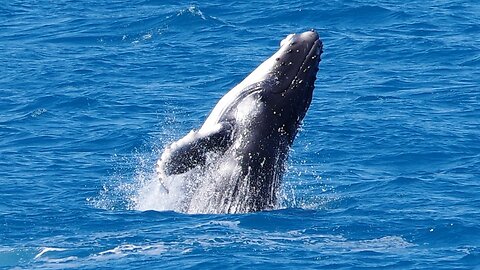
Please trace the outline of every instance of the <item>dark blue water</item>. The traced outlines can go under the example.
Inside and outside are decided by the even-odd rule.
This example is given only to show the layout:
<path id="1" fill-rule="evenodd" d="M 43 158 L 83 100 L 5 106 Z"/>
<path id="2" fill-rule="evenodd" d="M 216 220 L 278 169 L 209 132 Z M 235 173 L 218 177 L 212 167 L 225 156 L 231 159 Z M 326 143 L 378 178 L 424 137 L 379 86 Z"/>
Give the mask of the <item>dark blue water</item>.
<path id="1" fill-rule="evenodd" d="M 391 3 L 387 1 L 260 1 L 225 3 L 221 1 L 19 1 L 2 1 L 0 10 L 0 268 L 33 268 L 204 269 L 480 269 L 480 5 L 478 1 L 417 1 Z M 236 215 L 192 215 L 163 210 L 165 203 L 152 189 L 155 162 L 165 146 L 201 124 L 219 98 L 274 52 L 286 34 L 305 31 L 311 28 L 318 30 L 325 45 L 313 102 L 293 147 L 283 187 L 284 196 L 278 210 Z"/>

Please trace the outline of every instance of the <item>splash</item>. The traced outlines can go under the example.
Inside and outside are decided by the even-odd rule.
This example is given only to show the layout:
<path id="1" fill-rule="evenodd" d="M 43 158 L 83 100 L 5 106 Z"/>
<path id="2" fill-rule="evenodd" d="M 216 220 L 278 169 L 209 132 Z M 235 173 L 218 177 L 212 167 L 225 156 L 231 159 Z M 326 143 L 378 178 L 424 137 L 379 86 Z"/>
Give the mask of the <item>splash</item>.
<path id="1" fill-rule="evenodd" d="M 170 210 L 173 211 L 187 213 L 229 213 L 248 212 L 249 186 L 250 177 L 247 175 L 242 179 L 241 168 L 238 162 L 228 154 L 222 155 L 213 153 L 207 156 L 206 165 L 197 167 L 183 174 L 166 176 L 158 172 L 153 172 L 146 174 L 137 174 L 138 191 L 132 198 L 132 208 L 141 211 L 149 210 L 166 211 Z"/>
<path id="2" fill-rule="evenodd" d="M 250 177 L 241 177 L 241 169 L 237 160 L 229 154 L 220 155 L 214 153 L 207 155 L 206 166 L 198 166 L 183 174 L 164 176 L 155 169 L 155 165 L 161 155 L 179 135 L 172 127 L 181 124 L 175 119 L 167 119 L 161 127 L 160 133 L 152 138 L 141 150 L 137 150 L 129 156 L 112 155 L 112 162 L 115 166 L 114 171 L 109 178 L 104 181 L 99 196 L 92 198 L 87 198 L 88 203 L 96 208 L 110 210 L 163 211 L 172 211 L 184 213 L 230 213 L 249 212 L 245 205 L 249 197 L 248 188 Z M 333 191 L 328 185 L 322 184 L 323 180 L 318 174 L 314 166 L 304 166 L 300 160 L 293 160 L 285 170 L 285 178 L 282 182 L 279 175 L 277 180 L 279 184 L 276 194 L 278 201 L 271 209 L 299 208 L 306 209 L 320 209 L 333 200 L 339 199 L 332 195 Z M 241 148 L 243 144 L 239 143 L 235 147 Z"/>
<path id="3" fill-rule="evenodd" d="M 249 183 L 252 179 L 248 175 L 242 179 L 241 168 L 237 161 L 229 155 L 212 155 L 208 156 L 205 167 L 197 167 L 183 174 L 166 176 L 152 169 L 155 160 L 151 161 L 150 168 L 142 167 L 135 176 L 136 191 L 129 197 L 131 209 L 143 211 L 149 210 L 164 211 L 172 211 L 186 213 L 237 213 L 248 212 L 247 203 L 249 195 Z M 327 204 L 338 199 L 332 188 L 322 182 L 321 177 L 317 175 L 314 167 L 304 167 L 292 165 L 286 169 L 284 183 L 279 184 L 279 188 L 275 191 L 279 202 L 271 208 L 272 210 L 289 208 L 314 209 L 324 208 Z"/>
<path id="4" fill-rule="evenodd" d="M 96 208 L 108 210 L 119 210 L 123 209 L 141 211 L 172 211 L 184 213 L 216 213 L 243 212 L 242 205 L 248 196 L 247 190 L 248 178 L 239 180 L 240 169 L 233 159 L 224 156 L 210 155 L 207 162 L 208 166 L 195 168 L 186 173 L 177 175 L 163 176 L 156 171 L 154 165 L 162 151 L 160 147 L 154 146 L 149 150 L 135 153 L 130 157 L 120 157 L 116 156 L 111 160 L 119 167 L 103 185 L 99 195 L 94 198 L 88 198 L 87 201 Z M 317 209 L 324 208 L 326 204 L 337 199 L 328 185 L 322 184 L 322 178 L 316 175 L 315 167 L 303 167 L 297 162 L 293 162 L 286 170 L 284 183 L 277 190 L 278 202 L 272 209 L 298 208 L 305 209 Z M 161 134 L 165 138 L 176 137 L 172 131 Z M 234 188 L 245 191 L 234 196 Z M 166 146 L 171 139 L 160 140 Z M 218 208 L 218 201 L 224 202 L 223 208 Z"/>
<path id="5" fill-rule="evenodd" d="M 198 6 L 194 5 L 191 5 L 186 8 L 179 11 L 176 15 L 177 16 L 181 16 L 187 14 L 200 17 L 203 20 L 208 20 Z"/>

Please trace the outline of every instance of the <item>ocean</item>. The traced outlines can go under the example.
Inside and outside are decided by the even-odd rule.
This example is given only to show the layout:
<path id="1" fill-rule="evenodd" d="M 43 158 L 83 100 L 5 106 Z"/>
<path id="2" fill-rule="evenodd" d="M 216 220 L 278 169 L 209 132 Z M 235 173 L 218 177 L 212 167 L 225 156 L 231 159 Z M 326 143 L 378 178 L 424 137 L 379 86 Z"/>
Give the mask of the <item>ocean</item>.
<path id="1" fill-rule="evenodd" d="M 129 1 L 13 0 L 0 3 L 0 268 L 7 269 L 480 269 L 480 3 L 476 1 L 408 1 L 252 1 L 248 2 L 135 0 Z M 176 212 L 158 192 L 159 184 L 154 167 L 164 148 L 190 131 L 199 128 L 218 100 L 278 49 L 280 41 L 291 33 L 298 33 L 316 28 L 325 46 L 313 100 L 291 150 L 278 207 L 268 211 L 234 214 L 201 214 Z"/>

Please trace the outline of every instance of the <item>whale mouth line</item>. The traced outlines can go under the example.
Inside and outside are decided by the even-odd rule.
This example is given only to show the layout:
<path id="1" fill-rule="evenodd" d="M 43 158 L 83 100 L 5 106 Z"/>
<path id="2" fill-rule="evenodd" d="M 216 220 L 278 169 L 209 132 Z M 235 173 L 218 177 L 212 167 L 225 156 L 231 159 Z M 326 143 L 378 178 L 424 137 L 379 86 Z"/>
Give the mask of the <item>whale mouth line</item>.
<path id="1" fill-rule="evenodd" d="M 300 79 L 299 81 L 299 74 L 300 76 L 302 70 L 304 70 L 310 58 L 312 61 L 314 64 L 308 68 L 318 68 L 318 65 L 320 61 L 320 57 L 323 50 L 323 46 L 322 41 L 318 38 L 313 42 L 312 46 L 306 54 L 298 68 L 287 87 L 281 91 L 275 93 L 281 94 L 285 94 L 288 90 L 294 88 L 295 83 L 300 83 L 304 80 Z M 319 59 L 312 59 L 312 57 L 315 57 Z M 316 78 L 314 74 L 315 79 Z"/>
<path id="2" fill-rule="evenodd" d="M 295 74 L 296 74 L 290 85 L 291 86 L 298 76 L 302 70 L 305 66 L 309 59 L 313 60 L 312 63 L 315 63 L 315 67 L 310 67 L 307 69 L 314 68 L 318 68 L 318 64 L 320 60 L 320 56 L 322 49 L 322 44 L 320 40 L 321 39 L 316 39 L 309 51 L 304 58 L 299 68 Z M 313 57 L 317 57 L 315 59 L 311 58 Z"/>

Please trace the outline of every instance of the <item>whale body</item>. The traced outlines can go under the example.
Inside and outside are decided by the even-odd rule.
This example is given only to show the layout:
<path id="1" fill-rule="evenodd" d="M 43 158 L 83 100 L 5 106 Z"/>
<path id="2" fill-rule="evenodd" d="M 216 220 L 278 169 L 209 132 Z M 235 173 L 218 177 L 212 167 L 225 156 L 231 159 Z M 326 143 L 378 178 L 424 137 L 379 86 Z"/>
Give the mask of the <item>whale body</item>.
<path id="1" fill-rule="evenodd" d="M 193 130 L 182 138 L 166 147 L 157 163 L 156 169 L 160 179 L 176 176 L 181 176 L 189 179 L 185 185 L 188 194 L 184 200 L 183 211 L 197 213 L 242 213 L 275 208 L 278 200 L 278 193 L 285 170 L 288 153 L 303 119 L 310 105 L 323 46 L 317 31 L 312 30 L 299 34 L 291 34 L 281 41 L 279 50 L 259 66 L 240 83 L 224 95 L 216 105 L 202 126 L 197 130 Z"/>

